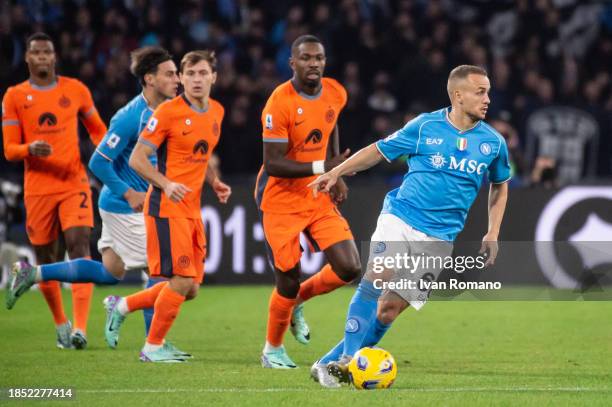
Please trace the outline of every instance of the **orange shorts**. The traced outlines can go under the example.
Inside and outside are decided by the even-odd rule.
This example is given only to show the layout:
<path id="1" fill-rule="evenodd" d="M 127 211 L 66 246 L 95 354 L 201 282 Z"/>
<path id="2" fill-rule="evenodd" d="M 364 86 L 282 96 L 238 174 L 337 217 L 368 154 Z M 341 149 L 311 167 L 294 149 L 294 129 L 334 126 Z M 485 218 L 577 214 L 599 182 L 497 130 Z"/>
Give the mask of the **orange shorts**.
<path id="1" fill-rule="evenodd" d="M 81 190 L 75 190 L 54 194 L 31 196 L 26 196 L 24 200 L 26 212 L 26 229 L 30 242 L 34 245 L 44 245 L 55 241 L 58 237 L 60 229 L 63 231 L 73 227 L 83 226 L 92 228 L 94 225 L 94 219 L 92 205 L 91 190 L 89 188 Z"/>
<path id="2" fill-rule="evenodd" d="M 147 256 L 150 275 L 170 278 L 175 275 L 192 278 L 199 283 L 203 281 L 204 271 L 204 262 L 206 255 L 206 239 L 202 219 L 176 218 L 162 218 L 145 215 L 145 223 L 147 238 Z"/>
<path id="3" fill-rule="evenodd" d="M 285 214 L 263 212 L 263 227 L 270 260 L 276 268 L 282 271 L 287 271 L 295 267 L 300 260 L 302 249 L 300 245 L 300 232 L 304 232 L 312 251 L 322 251 L 339 242 L 346 240 L 354 240 L 353 236 L 348 223 L 335 206 L 322 210 L 314 210 L 297 213 Z"/>

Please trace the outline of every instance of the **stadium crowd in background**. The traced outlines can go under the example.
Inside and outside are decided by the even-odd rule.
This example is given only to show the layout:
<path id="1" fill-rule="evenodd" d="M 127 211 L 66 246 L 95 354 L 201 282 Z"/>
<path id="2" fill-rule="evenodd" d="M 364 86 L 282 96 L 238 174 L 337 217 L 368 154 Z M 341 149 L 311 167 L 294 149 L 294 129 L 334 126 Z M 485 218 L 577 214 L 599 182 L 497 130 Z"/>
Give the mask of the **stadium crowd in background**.
<path id="1" fill-rule="evenodd" d="M 486 67 L 492 80 L 491 105 L 487 119 L 507 138 L 515 174 L 513 185 L 557 185 L 612 175 L 612 77 L 612 5 L 603 2 L 570 0 L 502 0 L 493 2 L 442 0 L 353 0 L 308 2 L 260 0 L 203 0 L 178 3 L 158 0 L 53 1 L 3 0 L 0 4 L 0 87 L 1 91 L 25 79 L 24 39 L 34 31 L 46 31 L 55 39 L 59 62 L 59 73 L 79 78 L 90 88 L 105 122 L 140 90 L 129 73 L 129 52 L 139 46 L 158 44 L 168 48 L 177 61 L 188 51 L 210 46 L 217 51 L 221 75 L 212 95 L 227 108 L 219 156 L 231 155 L 231 159 L 222 160 L 221 170 L 228 176 L 240 174 L 245 183 L 252 184 L 261 161 L 260 112 L 272 89 L 292 75 L 287 63 L 292 40 L 307 32 L 319 36 L 327 47 L 327 75 L 337 78 L 348 90 L 349 102 L 339 120 L 342 146 L 355 150 L 384 136 L 421 111 L 428 111 L 448 105 L 445 83 L 450 67 L 465 63 Z M 1 177 L 20 181 L 22 168 L 1 159 Z M 377 170 L 389 173 L 389 167 Z"/>

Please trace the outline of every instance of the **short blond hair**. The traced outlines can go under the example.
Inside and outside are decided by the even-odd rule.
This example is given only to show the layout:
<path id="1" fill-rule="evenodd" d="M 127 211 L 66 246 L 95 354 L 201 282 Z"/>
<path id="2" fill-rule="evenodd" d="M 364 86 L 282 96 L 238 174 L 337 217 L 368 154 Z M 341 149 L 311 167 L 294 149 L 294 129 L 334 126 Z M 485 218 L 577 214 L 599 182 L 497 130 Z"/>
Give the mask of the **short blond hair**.
<path id="1" fill-rule="evenodd" d="M 180 72 L 182 73 L 187 66 L 195 65 L 196 64 L 203 60 L 208 62 L 213 73 L 217 71 L 217 59 L 214 51 L 210 50 L 197 50 L 195 51 L 191 51 L 184 55 L 181 61 L 180 66 Z"/>
<path id="2" fill-rule="evenodd" d="M 451 82 L 458 80 L 466 79 L 470 74 L 475 74 L 479 75 L 488 76 L 487 71 L 483 68 L 478 66 L 472 65 L 460 65 L 451 70 L 448 78 L 447 85 L 447 91 L 450 99 L 452 98 L 451 93 Z"/>

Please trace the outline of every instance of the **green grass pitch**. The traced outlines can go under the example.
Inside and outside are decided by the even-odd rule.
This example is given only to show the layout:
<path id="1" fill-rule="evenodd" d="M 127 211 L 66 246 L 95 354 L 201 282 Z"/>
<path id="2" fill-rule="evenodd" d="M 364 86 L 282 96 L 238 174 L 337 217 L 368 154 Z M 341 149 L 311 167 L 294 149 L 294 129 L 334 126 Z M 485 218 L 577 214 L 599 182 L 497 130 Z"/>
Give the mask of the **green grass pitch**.
<path id="1" fill-rule="evenodd" d="M 313 332 L 309 346 L 298 345 L 288 332 L 286 342 L 289 353 L 301 368 L 290 371 L 267 370 L 260 367 L 259 356 L 264 339 L 268 297 L 271 287 L 254 286 L 238 287 L 203 286 L 198 298 L 185 304 L 168 337 L 181 348 L 194 354 L 195 360 L 179 365 L 145 364 L 138 362 L 138 352 L 144 341 L 142 314 L 131 314 L 122 329 L 119 348 L 113 351 L 107 348 L 102 336 L 104 313 L 101 303 L 104 296 L 113 293 L 128 294 L 137 288 L 96 288 L 88 333 L 89 347 L 84 351 L 55 349 L 55 334 L 49 312 L 39 292 L 26 293 L 12 311 L 0 310 L 2 349 L 0 360 L 0 388 L 19 387 L 73 387 L 76 398 L 71 405 L 129 406 L 198 405 L 335 405 L 402 406 L 449 405 L 465 406 L 482 405 L 612 405 L 612 302 L 583 302 L 542 301 L 522 302 L 433 301 L 421 311 L 406 310 L 380 344 L 395 356 L 400 371 L 393 389 L 380 391 L 359 391 L 348 388 L 325 390 L 309 378 L 309 366 L 341 337 L 345 312 L 354 288 L 347 288 L 313 299 L 306 305 L 305 314 Z M 5 389 L 0 404 L 29 404 L 23 401 L 8 401 Z M 70 291 L 64 291 L 65 307 L 70 310 Z M 33 401 L 32 405 L 57 405 L 61 402 Z"/>

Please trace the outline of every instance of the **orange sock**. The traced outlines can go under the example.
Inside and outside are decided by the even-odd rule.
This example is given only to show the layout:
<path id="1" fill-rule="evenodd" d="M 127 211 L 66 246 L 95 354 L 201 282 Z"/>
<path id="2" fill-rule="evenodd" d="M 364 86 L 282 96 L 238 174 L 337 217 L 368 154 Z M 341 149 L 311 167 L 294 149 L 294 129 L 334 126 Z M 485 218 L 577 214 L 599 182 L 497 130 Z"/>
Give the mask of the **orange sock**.
<path id="1" fill-rule="evenodd" d="M 180 308 L 186 297 L 181 295 L 175 291 L 167 284 L 160 292 L 154 305 L 154 314 L 147 339 L 147 343 L 154 345 L 160 345 L 162 344 L 167 333 L 171 327 L 180 310 Z"/>
<path id="2" fill-rule="evenodd" d="M 64 312 L 61 290 L 60 282 L 56 281 L 45 281 L 38 283 L 40 290 L 44 297 L 53 316 L 54 321 L 56 325 L 60 325 L 65 323 L 68 321 Z"/>
<path id="3" fill-rule="evenodd" d="M 315 296 L 327 293 L 347 284 L 349 284 L 344 281 L 333 272 L 331 265 L 326 264 L 319 272 L 309 278 L 301 284 L 298 296 L 304 301 L 305 301 Z"/>
<path id="4" fill-rule="evenodd" d="M 289 325 L 291 318 L 291 314 L 296 301 L 296 299 L 292 299 L 281 296 L 275 288 L 270 296 L 269 305 L 269 312 L 267 330 L 267 342 L 276 347 L 282 345 L 284 335 Z"/>
<path id="5" fill-rule="evenodd" d="M 142 309 L 150 308 L 154 306 L 160 292 L 169 282 L 165 281 L 154 285 L 147 289 L 142 290 L 125 298 L 129 312 Z"/>
<path id="6" fill-rule="evenodd" d="M 93 292 L 94 284 L 92 283 L 73 283 L 72 286 L 73 313 L 74 323 L 74 330 L 78 329 L 85 333 L 86 333 L 87 329 L 88 320 Z"/>

